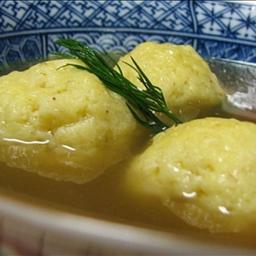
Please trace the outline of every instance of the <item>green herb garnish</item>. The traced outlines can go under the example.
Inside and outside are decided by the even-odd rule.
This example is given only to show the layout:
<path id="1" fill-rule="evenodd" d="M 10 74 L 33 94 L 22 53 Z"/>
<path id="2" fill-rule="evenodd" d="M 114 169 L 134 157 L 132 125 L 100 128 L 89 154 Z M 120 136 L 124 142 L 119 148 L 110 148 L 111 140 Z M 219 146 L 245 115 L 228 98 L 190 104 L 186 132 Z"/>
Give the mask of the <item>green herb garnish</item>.
<path id="1" fill-rule="evenodd" d="M 162 121 L 157 115 L 157 113 L 162 113 L 164 117 L 168 117 L 174 124 L 182 123 L 168 108 L 163 94 L 160 88 L 153 85 L 145 74 L 133 58 L 131 58 L 134 65 L 127 64 L 138 73 L 138 79 L 142 82 L 146 89 L 140 89 L 127 79 L 123 75 L 121 68 L 117 65 L 117 70 L 111 67 L 104 59 L 101 54 L 84 44 L 72 39 L 60 39 L 56 43 L 66 48 L 69 52 L 69 56 L 79 59 L 87 65 L 85 66 L 74 64 L 68 64 L 80 69 L 86 70 L 96 75 L 104 84 L 107 88 L 122 96 L 126 101 L 128 107 L 135 118 L 139 122 L 145 127 L 150 129 L 155 133 L 161 132 L 171 126 Z M 66 54 L 61 56 L 67 56 Z"/>

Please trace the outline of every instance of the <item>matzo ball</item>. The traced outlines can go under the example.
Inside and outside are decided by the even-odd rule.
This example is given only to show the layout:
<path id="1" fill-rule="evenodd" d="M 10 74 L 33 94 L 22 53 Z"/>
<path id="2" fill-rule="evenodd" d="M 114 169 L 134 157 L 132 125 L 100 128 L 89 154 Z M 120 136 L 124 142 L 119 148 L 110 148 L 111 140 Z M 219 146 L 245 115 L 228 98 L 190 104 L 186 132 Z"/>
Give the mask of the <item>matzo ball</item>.
<path id="1" fill-rule="evenodd" d="M 137 79 L 138 75 L 135 70 L 128 66 L 125 62 L 133 65 L 130 57 L 132 56 L 142 69 L 154 85 L 160 87 L 163 91 L 165 97 L 169 108 L 184 121 L 192 119 L 196 117 L 201 113 L 207 112 L 208 110 L 221 104 L 224 94 L 222 89 L 219 85 L 216 77 L 210 70 L 207 64 L 196 52 L 190 45 L 175 45 L 168 43 L 161 44 L 152 42 L 146 42 L 139 45 L 129 53 L 120 59 L 118 63 L 125 77 L 138 86 L 143 88 L 142 83 Z"/>
<path id="2" fill-rule="evenodd" d="M 62 67 L 68 63 L 81 63 L 75 60 L 55 60 L 38 64 L 23 72 L 13 72 L 0 78 L 0 160 L 10 166 L 20 168 L 59 180 L 70 181 L 78 183 L 86 182 L 96 177 L 106 169 L 127 157 L 136 147 L 145 132 L 133 117 L 122 98 L 116 94 L 106 89 L 99 79 L 94 75 L 86 71 L 69 66 Z"/>
<path id="3" fill-rule="evenodd" d="M 187 223 L 202 229 L 207 229 L 212 232 L 233 232 L 248 231 L 251 227 L 256 226 L 256 125 L 252 123 L 239 121 L 233 119 L 207 118 L 192 121 L 167 130 L 154 138 L 151 145 L 140 155 L 135 159 L 128 169 L 125 177 L 126 187 L 138 197 L 144 195 L 158 197 L 166 207 Z"/>

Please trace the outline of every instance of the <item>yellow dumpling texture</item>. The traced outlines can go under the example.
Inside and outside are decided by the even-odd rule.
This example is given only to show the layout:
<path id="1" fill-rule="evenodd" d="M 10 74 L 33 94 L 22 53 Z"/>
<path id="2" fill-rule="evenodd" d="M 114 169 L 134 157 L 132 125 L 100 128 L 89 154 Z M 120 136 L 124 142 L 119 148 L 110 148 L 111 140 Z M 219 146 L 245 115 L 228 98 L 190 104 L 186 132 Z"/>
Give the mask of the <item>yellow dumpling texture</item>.
<path id="1" fill-rule="evenodd" d="M 143 195 L 147 195 L 156 197 L 175 214 L 189 224 L 202 229 L 207 229 L 211 232 L 234 232 L 247 231 L 256 226 L 256 125 L 252 123 L 239 121 L 233 119 L 207 118 L 192 121 L 167 130 L 156 136 L 146 150 L 134 160 L 127 170 L 125 177 L 125 184 L 128 190 L 139 197 Z"/>
<path id="2" fill-rule="evenodd" d="M 221 104 L 224 94 L 222 89 L 219 85 L 216 77 L 210 70 L 207 64 L 196 52 L 190 45 L 176 45 L 168 43 L 161 44 L 152 42 L 146 42 L 140 44 L 132 51 L 120 59 L 118 63 L 125 77 L 138 86 L 143 88 L 144 87 L 138 79 L 138 75 L 135 70 L 134 70 L 125 63 L 133 64 L 132 63 L 131 57 L 133 57 L 154 85 L 161 88 L 165 96 L 168 107 L 184 121 L 192 119 L 198 116 L 201 112 L 205 113 L 210 109 Z"/>
<path id="3" fill-rule="evenodd" d="M 105 88 L 101 81 L 94 75 L 86 71 L 70 66 L 62 67 L 68 63 L 81 63 L 75 60 L 55 60 L 38 64 L 23 72 L 13 72 L 0 78 L 0 161 L 10 166 L 20 168 L 59 180 L 70 181 L 78 183 L 84 183 L 96 177 L 109 167 L 123 160 L 134 150 L 145 132 L 137 123 L 121 97 Z"/>

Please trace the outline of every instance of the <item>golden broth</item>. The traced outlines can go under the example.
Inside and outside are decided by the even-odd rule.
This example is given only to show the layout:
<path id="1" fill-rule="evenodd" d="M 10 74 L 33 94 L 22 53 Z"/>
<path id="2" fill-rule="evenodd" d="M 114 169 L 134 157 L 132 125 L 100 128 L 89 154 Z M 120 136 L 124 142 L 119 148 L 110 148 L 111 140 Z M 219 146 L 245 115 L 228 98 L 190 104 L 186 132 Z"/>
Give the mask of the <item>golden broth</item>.
<path id="1" fill-rule="evenodd" d="M 65 182 L 57 181 L 42 177 L 32 173 L 17 169 L 8 167 L 0 162 L 0 195 L 22 200 L 33 204 L 68 212 L 84 216 L 89 216 L 112 221 L 123 223 L 165 231 L 186 236 L 192 239 L 222 243 L 227 245 L 248 246 L 256 246 L 254 234 L 226 234 L 212 235 L 207 232 L 188 226 L 175 216 L 156 198 L 135 198 L 125 192 L 121 185 L 120 179 L 125 168 L 125 163 L 120 164 L 96 179 L 86 184 L 80 185 L 69 182 Z M 231 117 L 230 114 L 224 113 L 220 109 L 215 109 L 210 113 L 201 113 L 201 117 L 208 116 L 214 116 Z"/>
<path id="2" fill-rule="evenodd" d="M 57 181 L 47 178 L 19 169 L 8 167 L 0 162 L 0 195 L 9 197 L 24 201 L 38 206 L 56 209 L 84 216 L 88 216 L 111 221 L 166 231 L 172 233 L 179 234 L 190 238 L 210 242 L 208 241 L 239 246 L 251 246 L 256 247 L 256 242 L 254 238 L 255 233 L 249 234 L 223 234 L 213 235 L 190 226 L 183 222 L 169 211 L 157 198 L 141 197 L 135 198 L 122 188 L 120 180 L 126 167 L 126 162 L 120 164 L 91 182 L 84 184 L 77 184 L 70 182 Z M 215 109 L 210 113 L 205 113 L 200 116 L 221 116 L 227 118 L 231 116 L 220 109 Z"/>
<path id="3" fill-rule="evenodd" d="M 117 166 L 112 170 L 89 183 L 81 185 L 68 182 L 64 182 L 56 181 L 36 175 L 36 174 L 13 168 L 8 167 L 2 164 L 0 166 L 0 195 L 9 197 L 24 201 L 42 207 L 46 207 L 84 216 L 88 216 L 111 221 L 144 227 L 152 229 L 166 231 L 178 235 L 199 241 L 206 242 L 219 243 L 227 245 L 252 247 L 256 246 L 254 234 L 223 234 L 213 235 L 195 228 L 188 226 L 176 217 L 155 198 L 141 198 L 136 200 L 126 193 L 119 184 L 119 183 L 125 163 Z"/>

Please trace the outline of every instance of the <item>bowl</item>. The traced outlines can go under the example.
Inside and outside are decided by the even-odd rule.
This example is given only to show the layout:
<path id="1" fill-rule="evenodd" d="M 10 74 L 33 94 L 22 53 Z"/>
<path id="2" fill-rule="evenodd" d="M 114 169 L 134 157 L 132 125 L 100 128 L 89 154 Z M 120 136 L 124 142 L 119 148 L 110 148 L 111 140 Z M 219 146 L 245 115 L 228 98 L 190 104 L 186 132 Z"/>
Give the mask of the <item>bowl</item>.
<path id="1" fill-rule="evenodd" d="M 0 1 L 0 73 L 5 74 L 15 69 L 23 69 L 32 64 L 48 58 L 50 54 L 60 50 L 55 43 L 58 38 L 72 38 L 82 41 L 99 50 L 115 52 L 122 54 L 132 49 L 138 44 L 144 41 L 171 42 L 178 44 L 191 44 L 204 58 L 215 57 L 256 63 L 256 6 L 254 1 L 102 1 L 10 1 Z M 14 175 L 21 181 L 18 186 L 14 185 L 11 180 L 6 179 L 4 189 L 0 187 L 0 227 L 1 255 L 84 255 L 143 254 L 181 254 L 185 255 L 198 254 L 217 254 L 248 253 L 255 254 L 254 249 L 243 247 L 234 248 L 231 243 L 225 244 L 211 241 L 177 231 L 167 232 L 150 227 L 143 227 L 134 223 L 128 224 L 121 220 L 110 220 L 101 216 L 94 216 L 72 210 L 72 206 L 68 211 L 62 201 L 52 204 L 41 198 L 36 198 L 22 181 L 21 175 L 17 169 Z M 51 184 L 50 193 L 58 193 L 59 187 Z M 32 175 L 30 179 L 33 186 L 37 186 L 37 178 Z M 47 180 L 40 180 L 41 186 L 46 184 L 45 188 L 47 191 Z"/>

